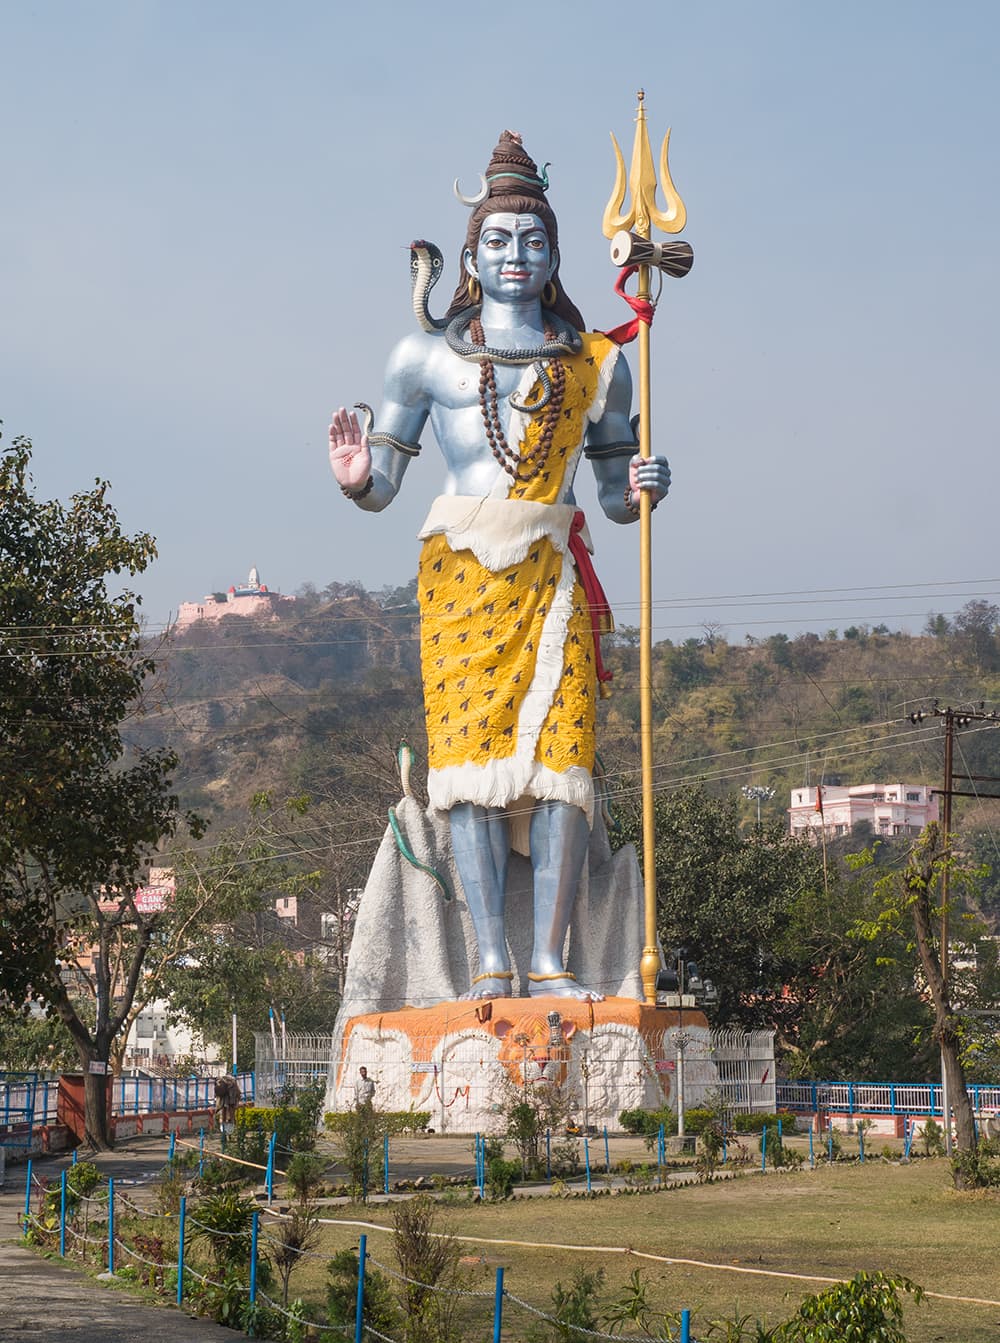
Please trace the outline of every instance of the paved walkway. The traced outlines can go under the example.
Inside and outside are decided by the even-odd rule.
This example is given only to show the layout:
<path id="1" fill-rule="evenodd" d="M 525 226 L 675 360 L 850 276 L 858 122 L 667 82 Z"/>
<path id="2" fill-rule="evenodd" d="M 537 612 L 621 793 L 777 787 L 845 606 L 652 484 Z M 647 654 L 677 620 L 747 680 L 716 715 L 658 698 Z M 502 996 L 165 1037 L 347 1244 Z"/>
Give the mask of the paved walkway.
<path id="1" fill-rule="evenodd" d="M 5 1187 L 0 1193 L 0 1341 L 12 1343 L 134 1343 L 138 1340 L 155 1340 L 165 1343 L 231 1343 L 244 1335 L 209 1321 L 193 1319 L 174 1307 L 144 1305 L 130 1290 L 99 1282 L 69 1261 L 51 1260 L 17 1245 L 24 1206 L 25 1164 L 7 1166 Z M 114 1152 L 87 1156 L 108 1177 L 115 1177 L 116 1188 L 149 1178 L 162 1168 L 167 1158 L 167 1142 L 157 1138 L 135 1139 Z M 35 1160 L 34 1171 L 40 1177 L 58 1172 L 66 1165 L 67 1157 Z"/>

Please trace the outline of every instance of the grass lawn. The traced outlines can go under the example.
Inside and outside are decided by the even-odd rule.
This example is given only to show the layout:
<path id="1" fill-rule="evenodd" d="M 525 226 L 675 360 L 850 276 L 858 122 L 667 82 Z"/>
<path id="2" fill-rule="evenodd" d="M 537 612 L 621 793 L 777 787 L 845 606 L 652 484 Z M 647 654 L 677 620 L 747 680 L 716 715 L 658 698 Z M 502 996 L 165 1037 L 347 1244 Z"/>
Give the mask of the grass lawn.
<path id="1" fill-rule="evenodd" d="M 871 1160 L 791 1174 L 746 1175 L 734 1180 L 640 1195 L 603 1195 L 590 1199 L 528 1198 L 481 1206 L 455 1200 L 442 1206 L 440 1221 L 483 1261 L 470 1266 L 471 1288 L 490 1292 L 498 1264 L 505 1267 L 507 1291 L 542 1308 L 551 1308 L 551 1290 L 557 1279 L 568 1285 L 576 1267 L 605 1270 L 607 1291 L 615 1291 L 638 1266 L 649 1282 L 651 1303 L 664 1311 L 690 1307 L 697 1323 L 736 1313 L 760 1316 L 772 1324 L 792 1314 L 801 1298 L 827 1284 L 732 1271 L 748 1269 L 844 1280 L 863 1268 L 906 1275 L 929 1292 L 1000 1300 L 1000 1193 L 958 1194 L 952 1190 L 949 1167 L 944 1160 L 923 1160 L 904 1166 Z M 910 1343 L 996 1343 L 1000 1336 L 1000 1307 L 933 1299 L 907 1307 L 906 1326 Z M 293 1277 L 291 1294 L 322 1301 L 325 1267 L 321 1259 L 309 1258 Z M 377 1205 L 366 1208 L 326 1207 L 322 1216 L 392 1226 L 390 1209 Z M 359 1227 L 325 1227 L 321 1249 L 324 1255 L 357 1242 Z M 505 1310 L 505 1339 L 523 1339 L 530 1317 L 510 1303 Z M 395 1269 L 391 1236 L 368 1231 L 369 1253 Z M 676 1258 L 704 1261 L 707 1266 L 658 1263 L 600 1247 L 623 1247 Z M 482 1325 L 468 1337 L 487 1337 L 492 1303 L 473 1303 Z M 491 1239 L 537 1242 L 541 1248 L 486 1243 Z M 584 1252 L 554 1248 L 559 1243 L 595 1247 Z"/>

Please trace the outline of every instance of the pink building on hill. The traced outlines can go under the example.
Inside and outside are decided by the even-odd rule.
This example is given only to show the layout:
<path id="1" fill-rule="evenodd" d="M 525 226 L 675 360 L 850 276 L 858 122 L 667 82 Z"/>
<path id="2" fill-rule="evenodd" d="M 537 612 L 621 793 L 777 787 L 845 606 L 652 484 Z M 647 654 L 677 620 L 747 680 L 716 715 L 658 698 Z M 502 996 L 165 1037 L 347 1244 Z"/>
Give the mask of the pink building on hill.
<path id="1" fill-rule="evenodd" d="M 873 836 L 916 836 L 928 823 L 939 820 L 938 802 L 929 786 L 898 782 L 849 786 L 825 785 L 792 789 L 789 813 L 791 834 L 819 839 L 822 829 L 828 838 L 849 834 L 855 824 L 862 821 L 869 822 Z"/>
<path id="2" fill-rule="evenodd" d="M 272 592 L 260 581 L 258 571 L 255 566 L 251 570 L 246 584 L 231 585 L 227 592 L 206 595 L 201 602 L 181 602 L 175 624 L 175 628 L 184 628 L 200 620 L 217 620 L 232 615 L 262 619 L 278 619 L 279 609 L 296 601 L 294 597 Z"/>

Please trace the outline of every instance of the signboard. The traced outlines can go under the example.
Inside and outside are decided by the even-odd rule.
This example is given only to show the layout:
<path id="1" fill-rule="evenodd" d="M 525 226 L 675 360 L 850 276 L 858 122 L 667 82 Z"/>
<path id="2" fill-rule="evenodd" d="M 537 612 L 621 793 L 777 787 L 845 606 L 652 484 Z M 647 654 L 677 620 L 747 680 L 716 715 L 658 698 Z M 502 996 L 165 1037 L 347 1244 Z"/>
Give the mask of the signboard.
<path id="1" fill-rule="evenodd" d="M 141 914 L 149 914 L 163 912 L 167 907 L 174 894 L 174 885 L 162 883 L 143 886 L 137 888 L 135 894 L 135 907 L 137 912 Z"/>
<path id="2" fill-rule="evenodd" d="M 95 1060 L 91 1060 L 89 1064 L 89 1073 L 93 1075 L 106 1075 L 108 1070 L 107 1063 Z"/>
<path id="3" fill-rule="evenodd" d="M 659 1073 L 675 1072 L 675 1061 L 671 1060 L 657 1060 L 655 1063 L 655 1071 Z"/>

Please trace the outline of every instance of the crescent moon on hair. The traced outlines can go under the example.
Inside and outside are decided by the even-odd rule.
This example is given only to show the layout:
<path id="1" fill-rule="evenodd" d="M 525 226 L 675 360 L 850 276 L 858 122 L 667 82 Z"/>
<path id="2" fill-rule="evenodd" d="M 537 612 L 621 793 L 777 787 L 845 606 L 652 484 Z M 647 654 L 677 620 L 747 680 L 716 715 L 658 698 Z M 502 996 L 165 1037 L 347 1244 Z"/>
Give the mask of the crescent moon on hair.
<path id="1" fill-rule="evenodd" d="M 458 200 L 463 204 L 469 207 L 475 207 L 486 199 L 489 189 L 485 176 L 479 173 L 481 188 L 477 195 L 469 197 L 462 194 L 459 188 L 459 181 L 457 177 L 454 182 L 454 192 Z"/>

